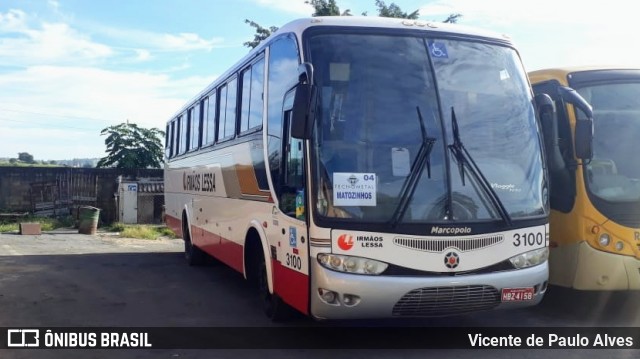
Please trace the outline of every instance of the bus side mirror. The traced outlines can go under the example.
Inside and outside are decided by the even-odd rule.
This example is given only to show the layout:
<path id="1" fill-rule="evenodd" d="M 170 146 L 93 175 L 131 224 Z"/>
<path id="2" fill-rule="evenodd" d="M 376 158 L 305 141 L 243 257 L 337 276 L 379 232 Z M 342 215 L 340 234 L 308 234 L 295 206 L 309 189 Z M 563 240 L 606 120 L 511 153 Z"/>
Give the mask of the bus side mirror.
<path id="1" fill-rule="evenodd" d="M 593 122 L 592 118 L 585 120 L 577 120 L 576 124 L 575 133 L 575 148 L 576 156 L 580 159 L 587 160 L 593 158 L 593 150 L 592 146 L 593 140 Z"/>
<path id="2" fill-rule="evenodd" d="M 315 89 L 312 84 L 313 74 L 313 66 L 308 63 L 304 63 L 299 66 L 299 81 L 295 88 L 295 93 L 291 117 L 291 137 L 299 139 L 307 139 L 311 138 L 314 119 L 315 99 Z"/>
<path id="3" fill-rule="evenodd" d="M 586 119 L 576 119 L 575 134 L 575 149 L 576 157 L 583 160 L 591 159 L 593 155 L 593 111 L 588 102 L 573 89 L 568 87 L 561 86 L 558 88 L 559 94 L 563 100 L 571 104 L 586 115 Z"/>
<path id="4" fill-rule="evenodd" d="M 535 102 L 543 134 L 543 140 L 548 168 L 549 168 L 551 172 L 556 172 L 565 169 L 565 162 L 560 150 L 559 141 L 557 118 L 554 112 L 554 106 L 553 101 L 549 95 L 543 93 L 535 94 Z"/>

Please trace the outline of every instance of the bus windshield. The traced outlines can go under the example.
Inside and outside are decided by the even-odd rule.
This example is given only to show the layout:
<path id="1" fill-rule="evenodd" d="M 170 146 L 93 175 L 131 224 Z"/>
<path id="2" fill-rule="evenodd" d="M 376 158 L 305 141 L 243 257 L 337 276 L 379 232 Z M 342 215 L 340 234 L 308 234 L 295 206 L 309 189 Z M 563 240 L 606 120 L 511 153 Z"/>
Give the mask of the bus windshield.
<path id="1" fill-rule="evenodd" d="M 636 153 L 635 143 L 640 136 L 640 83 L 615 83 L 581 87 L 576 90 L 593 106 L 594 129 L 593 158 L 587 166 L 587 186 L 591 193 L 605 200 L 613 202 L 634 202 L 640 200 L 640 157 Z"/>
<path id="2" fill-rule="evenodd" d="M 313 196 L 318 214 L 326 218 L 348 218 L 352 221 L 380 223 L 431 223 L 458 221 L 470 222 L 512 220 L 545 215 L 544 192 L 545 182 L 539 138 L 529 87 L 517 53 L 508 47 L 479 42 L 379 34 L 322 33 L 308 38 L 309 57 L 314 67 L 314 78 L 318 94 L 313 146 L 315 192 Z M 463 144 L 467 154 L 463 157 L 454 149 Z M 470 168 L 472 161 L 478 170 Z"/>

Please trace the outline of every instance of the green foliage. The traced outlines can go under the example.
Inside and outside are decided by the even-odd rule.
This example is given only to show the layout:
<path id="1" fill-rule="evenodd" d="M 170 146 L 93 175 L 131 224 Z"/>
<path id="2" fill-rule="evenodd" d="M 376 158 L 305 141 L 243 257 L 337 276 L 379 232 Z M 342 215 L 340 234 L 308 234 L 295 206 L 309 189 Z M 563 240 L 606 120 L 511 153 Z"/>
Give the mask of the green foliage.
<path id="1" fill-rule="evenodd" d="M 168 228 L 163 226 L 139 225 L 128 225 L 117 222 L 106 228 L 107 231 L 112 232 L 119 232 L 119 237 L 124 238 L 131 238 L 155 240 L 161 237 L 177 238 L 174 232 Z"/>
<path id="2" fill-rule="evenodd" d="M 5 232 L 17 231 L 18 229 L 18 224 L 16 223 L 0 223 L 0 233 Z"/>
<path id="3" fill-rule="evenodd" d="M 156 128 L 146 129 L 135 124 L 126 122 L 118 125 L 110 126 L 102 130 L 100 135 L 107 135 L 105 142 L 107 149 L 107 156 L 99 160 L 96 167 L 101 168 L 109 167 L 122 168 L 161 168 L 163 161 L 163 150 L 162 143 L 160 138 L 164 136 L 164 132 Z"/>
<path id="4" fill-rule="evenodd" d="M 308 0 L 304 3 L 310 4 L 314 9 L 312 16 L 351 16 L 350 10 L 348 9 L 341 13 L 337 5 L 335 0 Z M 272 26 L 268 28 L 264 27 L 253 21 L 246 19 L 244 22 L 255 29 L 254 39 L 243 43 L 244 46 L 251 48 L 255 48 L 262 41 L 278 30 L 278 27 Z"/>
<path id="5" fill-rule="evenodd" d="M 60 167 L 59 165 L 43 164 L 38 162 L 30 163 L 25 163 L 18 161 L 11 161 L 11 158 L 8 162 L 6 161 L 0 161 L 0 167 Z"/>
<path id="6" fill-rule="evenodd" d="M 463 15 L 458 13 L 454 13 L 456 14 L 451 14 L 442 22 L 447 23 L 457 23 L 458 21 Z"/>
<path id="7" fill-rule="evenodd" d="M 57 218 L 43 217 L 33 216 L 27 216 L 16 219 L 8 220 L 4 220 L 0 221 L 0 232 L 5 232 L 18 231 L 20 222 L 40 223 L 42 231 L 50 231 L 59 228 L 69 228 L 73 227 L 75 220 L 70 216 L 63 217 Z"/>
<path id="8" fill-rule="evenodd" d="M 158 227 L 157 230 L 162 236 L 170 238 L 178 238 L 176 234 L 170 229 L 166 227 Z"/>
<path id="9" fill-rule="evenodd" d="M 314 9 L 314 13 L 311 15 L 315 17 L 320 16 L 341 16 L 342 14 L 335 0 L 309 0 L 304 2 L 311 5 Z M 347 10 L 343 14 L 350 15 L 350 10 Z"/>
<path id="10" fill-rule="evenodd" d="M 26 152 L 21 152 L 19 153 L 18 154 L 18 160 L 22 162 L 31 164 L 35 163 L 33 155 L 30 154 Z"/>
<path id="11" fill-rule="evenodd" d="M 120 222 L 116 222 L 105 228 L 107 231 L 112 232 L 121 232 L 125 229 L 125 225 L 124 224 Z"/>
<path id="12" fill-rule="evenodd" d="M 272 26 L 268 28 L 263 27 L 255 22 L 247 19 L 245 19 L 245 22 L 255 29 L 254 39 L 250 41 L 245 42 L 244 45 L 250 48 L 254 48 L 259 45 L 261 41 L 269 37 L 270 35 L 278 30 L 278 27 Z"/>
<path id="13" fill-rule="evenodd" d="M 400 18 L 413 19 L 418 19 L 419 15 L 419 10 L 416 10 L 411 13 L 403 12 L 399 6 L 393 3 L 387 6 L 384 1 L 380 0 L 376 0 L 376 7 L 378 8 L 378 12 L 380 17 Z"/>
<path id="14" fill-rule="evenodd" d="M 304 2 L 314 7 L 313 17 L 326 16 L 352 16 L 351 10 L 347 9 L 341 12 L 335 0 L 307 0 Z M 378 10 L 378 16 L 383 17 L 414 19 L 418 19 L 420 15 L 418 10 L 408 13 L 403 11 L 397 4 L 393 3 L 387 5 L 383 0 L 376 0 L 375 3 Z M 250 48 L 255 48 L 263 40 L 267 38 L 279 28 L 273 26 L 266 28 L 251 20 L 245 19 L 245 22 L 256 29 L 253 40 L 245 42 L 244 45 Z M 457 23 L 462 16 L 462 14 L 451 14 L 442 22 L 447 23 Z M 366 10 L 360 15 L 367 16 Z"/>

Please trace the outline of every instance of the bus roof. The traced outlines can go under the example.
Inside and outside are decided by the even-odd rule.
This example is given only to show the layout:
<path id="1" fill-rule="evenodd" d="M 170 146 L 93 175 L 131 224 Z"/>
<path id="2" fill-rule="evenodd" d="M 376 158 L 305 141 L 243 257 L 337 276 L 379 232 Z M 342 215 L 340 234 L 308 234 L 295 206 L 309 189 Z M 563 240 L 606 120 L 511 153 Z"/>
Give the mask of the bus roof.
<path id="1" fill-rule="evenodd" d="M 408 19 L 367 16 L 328 16 L 326 17 L 319 17 L 303 18 L 292 21 L 286 24 L 273 35 L 276 36 L 282 32 L 294 32 L 299 34 L 303 32 L 306 28 L 318 26 L 335 26 L 358 27 L 385 28 L 394 29 L 422 29 L 432 31 L 491 38 L 505 40 L 509 41 L 509 37 L 495 32 L 461 25 L 419 20 L 412 20 Z"/>
<path id="2" fill-rule="evenodd" d="M 264 49 L 267 44 L 274 38 L 282 34 L 291 33 L 296 34 L 298 41 L 306 29 L 313 27 L 344 27 L 390 29 L 421 30 L 436 33 L 449 34 L 489 39 L 511 44 L 511 39 L 507 35 L 487 30 L 456 24 L 429 21 L 371 16 L 324 16 L 320 17 L 301 18 L 287 23 L 258 45 L 192 98 L 169 118 L 167 123 L 176 118 L 193 104 L 212 90 L 222 81 L 236 71 L 238 67 L 250 60 Z"/>
<path id="3" fill-rule="evenodd" d="M 608 70 L 640 70 L 638 67 L 606 65 L 590 65 L 588 66 L 571 66 L 551 68 L 542 69 L 529 72 L 528 75 L 531 83 L 537 83 L 550 80 L 557 80 L 564 85 L 568 85 L 568 75 L 581 72 L 590 72 Z"/>

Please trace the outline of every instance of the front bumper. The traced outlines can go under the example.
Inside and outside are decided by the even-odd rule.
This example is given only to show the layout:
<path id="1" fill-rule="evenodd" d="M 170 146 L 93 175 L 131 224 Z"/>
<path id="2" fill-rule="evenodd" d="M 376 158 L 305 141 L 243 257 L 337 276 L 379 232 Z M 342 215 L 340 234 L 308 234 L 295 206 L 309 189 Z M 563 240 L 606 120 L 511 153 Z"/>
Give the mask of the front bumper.
<path id="1" fill-rule="evenodd" d="M 311 262 L 311 315 L 318 319 L 394 318 L 465 314 L 478 310 L 517 308 L 535 305 L 541 301 L 544 295 L 549 274 L 547 262 L 531 268 L 490 273 L 453 276 L 412 277 L 404 276 L 370 276 L 344 273 L 325 269 L 314 258 Z M 534 294 L 532 300 L 512 302 L 501 302 L 500 292 L 504 288 L 525 288 L 534 286 Z M 320 288 L 337 293 L 337 300 L 332 304 L 325 302 L 319 293 Z M 426 304 L 436 308 L 427 313 L 418 309 Z M 345 304 L 345 295 L 358 298 L 349 305 Z M 402 309 L 407 302 L 412 302 L 413 309 L 409 310 Z M 433 298 L 440 301 L 434 305 Z M 498 298 L 496 299 L 493 292 L 497 292 Z"/>
<path id="2" fill-rule="evenodd" d="M 640 290 L 640 261 L 634 257 L 612 253 L 602 251 L 594 248 L 586 242 L 582 242 L 576 247 L 577 255 L 577 265 L 575 273 L 575 278 L 572 285 L 575 289 L 584 290 Z"/>

